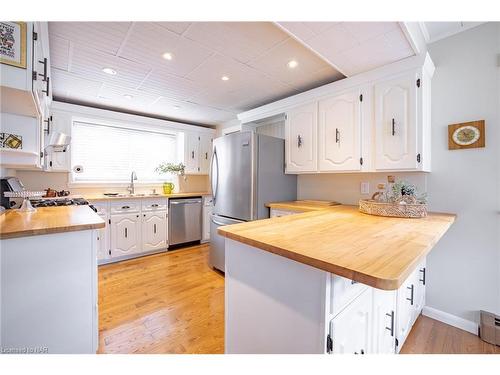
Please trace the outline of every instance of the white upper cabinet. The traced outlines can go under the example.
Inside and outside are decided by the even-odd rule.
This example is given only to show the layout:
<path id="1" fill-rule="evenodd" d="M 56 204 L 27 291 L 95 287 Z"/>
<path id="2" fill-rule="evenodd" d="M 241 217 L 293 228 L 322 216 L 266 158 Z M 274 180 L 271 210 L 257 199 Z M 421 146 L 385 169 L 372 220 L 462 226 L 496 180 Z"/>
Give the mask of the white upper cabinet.
<path id="1" fill-rule="evenodd" d="M 45 123 L 44 129 L 43 131 L 45 139 L 45 145 L 53 134 L 59 132 L 69 135 L 71 134 L 72 115 L 68 112 L 58 111 L 53 110 Z M 54 151 L 49 150 L 45 151 L 45 170 L 51 172 L 71 172 L 71 153 L 70 147 L 65 151 Z"/>
<path id="2" fill-rule="evenodd" d="M 361 157 L 361 107 L 362 99 L 360 90 L 356 89 L 355 90 L 319 101 L 318 139 L 319 159 L 319 169 L 322 172 L 349 171 L 360 171 L 362 166 Z"/>
<path id="3" fill-rule="evenodd" d="M 367 72 L 347 78 L 238 114 L 238 119 L 245 123 L 256 123 L 265 118 L 286 114 L 285 130 L 286 172 L 295 174 L 306 173 L 366 172 L 383 171 L 431 171 L 431 120 L 431 79 L 435 69 L 431 57 L 427 54 L 416 56 Z"/>
<path id="4" fill-rule="evenodd" d="M 201 134 L 200 137 L 200 141 L 199 164 L 199 168 L 200 168 L 199 172 L 202 174 L 208 174 L 209 170 L 212 152 L 212 147 L 213 137 L 210 135 Z"/>
<path id="5" fill-rule="evenodd" d="M 208 174 L 212 151 L 212 142 L 213 138 L 212 134 L 190 132 L 186 132 L 184 135 L 184 163 L 186 167 L 185 171 L 188 174 Z"/>
<path id="6" fill-rule="evenodd" d="M 309 172 L 315 172 L 317 169 L 317 115 L 318 111 L 317 102 L 294 108 L 286 112 L 285 131 L 286 173 Z"/>
<path id="7" fill-rule="evenodd" d="M 375 84 L 375 169 L 380 170 L 416 169 L 418 164 L 417 158 L 417 78 L 415 72 Z"/>

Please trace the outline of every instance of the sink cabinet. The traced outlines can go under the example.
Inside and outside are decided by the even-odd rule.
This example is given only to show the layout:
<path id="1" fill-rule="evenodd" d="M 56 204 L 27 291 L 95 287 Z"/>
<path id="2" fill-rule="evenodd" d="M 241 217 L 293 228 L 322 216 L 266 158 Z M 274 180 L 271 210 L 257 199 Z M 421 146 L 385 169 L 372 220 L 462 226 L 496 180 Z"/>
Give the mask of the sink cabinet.
<path id="1" fill-rule="evenodd" d="M 142 231 L 142 251 L 149 251 L 163 249 L 167 247 L 167 239 L 168 217 L 166 211 L 158 211 L 154 212 L 142 213 L 141 233 Z"/>
<path id="2" fill-rule="evenodd" d="M 111 231 L 111 256 L 116 257 L 127 256 L 141 251 L 141 222 L 139 214 L 119 214 L 111 216 L 110 233 Z"/>

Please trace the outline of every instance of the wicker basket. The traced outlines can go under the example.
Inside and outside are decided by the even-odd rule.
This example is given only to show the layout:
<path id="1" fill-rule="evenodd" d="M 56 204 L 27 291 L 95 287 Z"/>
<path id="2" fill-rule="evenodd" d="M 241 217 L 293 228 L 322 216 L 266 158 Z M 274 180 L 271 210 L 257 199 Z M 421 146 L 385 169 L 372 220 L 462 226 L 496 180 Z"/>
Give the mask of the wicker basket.
<path id="1" fill-rule="evenodd" d="M 365 199 L 361 199 L 359 202 L 359 211 L 367 214 L 379 216 L 393 217 L 412 218 L 421 218 L 427 216 L 427 204 L 404 204 L 390 203 L 378 202 L 373 200 Z"/>

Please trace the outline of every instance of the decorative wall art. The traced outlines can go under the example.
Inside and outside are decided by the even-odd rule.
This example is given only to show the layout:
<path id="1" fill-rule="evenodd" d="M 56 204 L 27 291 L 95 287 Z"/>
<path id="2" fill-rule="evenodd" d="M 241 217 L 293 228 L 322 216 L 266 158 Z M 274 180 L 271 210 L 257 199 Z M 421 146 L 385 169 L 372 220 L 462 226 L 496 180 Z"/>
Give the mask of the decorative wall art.
<path id="1" fill-rule="evenodd" d="M 448 126 L 448 144 L 450 150 L 485 147 L 485 121 L 483 120 L 454 124 Z"/>
<path id="2" fill-rule="evenodd" d="M 26 69 L 27 64 L 26 53 L 27 55 L 26 44 L 26 22 L 10 22 L 0 21 L 0 63 L 10 65 L 21 68 Z"/>
<path id="3" fill-rule="evenodd" d="M 14 134 L 6 133 L 0 133 L 0 146 L 1 148 L 22 149 L 22 136 Z"/>

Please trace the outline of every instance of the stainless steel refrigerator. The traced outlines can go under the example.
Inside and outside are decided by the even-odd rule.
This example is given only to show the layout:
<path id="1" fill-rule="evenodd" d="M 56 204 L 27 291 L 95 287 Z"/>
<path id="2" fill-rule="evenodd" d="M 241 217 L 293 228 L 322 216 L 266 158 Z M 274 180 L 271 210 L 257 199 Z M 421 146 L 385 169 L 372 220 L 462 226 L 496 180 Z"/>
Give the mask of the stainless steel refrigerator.
<path id="1" fill-rule="evenodd" d="M 269 209 L 265 207 L 265 203 L 280 201 L 295 200 L 297 188 L 296 175 L 285 175 L 285 147 L 283 139 L 263 135 L 250 132 L 238 132 L 215 139 L 213 143 L 213 152 L 210 171 L 210 180 L 214 203 L 214 207 L 210 225 L 210 254 L 209 258 L 211 266 L 224 272 L 225 261 L 224 240 L 217 232 L 217 228 L 220 226 L 267 218 L 269 217 Z"/>

